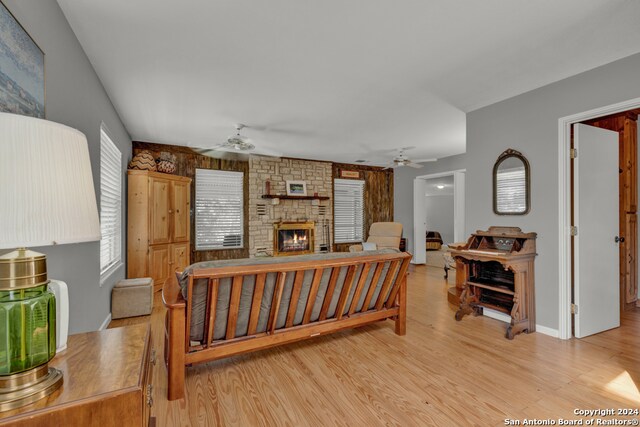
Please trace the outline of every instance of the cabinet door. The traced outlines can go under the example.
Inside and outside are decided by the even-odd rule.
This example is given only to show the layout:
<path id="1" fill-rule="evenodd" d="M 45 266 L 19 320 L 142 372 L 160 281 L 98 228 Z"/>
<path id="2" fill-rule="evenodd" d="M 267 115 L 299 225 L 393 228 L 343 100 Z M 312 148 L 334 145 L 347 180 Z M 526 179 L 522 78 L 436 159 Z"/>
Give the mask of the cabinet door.
<path id="1" fill-rule="evenodd" d="M 190 233 L 190 183 L 186 182 L 172 182 L 172 214 L 173 236 L 172 240 L 175 242 L 188 241 Z"/>
<path id="2" fill-rule="evenodd" d="M 149 275 L 153 278 L 155 287 L 162 286 L 170 274 L 170 260 L 169 245 L 149 246 Z"/>
<path id="3" fill-rule="evenodd" d="M 183 243 L 177 243 L 171 245 L 171 254 L 172 256 L 170 270 L 170 274 L 173 274 L 177 269 L 181 270 L 185 268 L 190 265 L 189 246 L 188 241 Z"/>
<path id="4" fill-rule="evenodd" d="M 149 244 L 169 243 L 171 239 L 169 225 L 170 217 L 170 202 L 169 193 L 170 181 L 156 178 L 149 178 L 150 208 L 149 214 L 150 218 Z"/>

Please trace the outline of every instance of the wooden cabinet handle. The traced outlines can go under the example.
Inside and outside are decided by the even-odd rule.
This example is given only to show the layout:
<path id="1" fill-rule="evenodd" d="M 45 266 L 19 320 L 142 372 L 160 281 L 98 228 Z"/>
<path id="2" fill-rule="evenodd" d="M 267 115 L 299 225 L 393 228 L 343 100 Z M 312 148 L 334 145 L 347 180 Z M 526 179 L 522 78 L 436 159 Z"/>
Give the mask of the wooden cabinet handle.
<path id="1" fill-rule="evenodd" d="M 152 397 L 153 384 L 148 384 L 147 387 L 147 405 L 150 407 L 154 406 L 153 405 L 153 395 Z"/>

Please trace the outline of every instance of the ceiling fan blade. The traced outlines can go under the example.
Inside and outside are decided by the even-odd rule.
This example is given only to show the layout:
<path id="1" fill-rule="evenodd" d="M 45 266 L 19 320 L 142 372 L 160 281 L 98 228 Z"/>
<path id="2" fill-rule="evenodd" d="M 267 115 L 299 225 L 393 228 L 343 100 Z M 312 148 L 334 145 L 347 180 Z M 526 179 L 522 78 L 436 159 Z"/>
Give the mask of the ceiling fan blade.
<path id="1" fill-rule="evenodd" d="M 313 136 L 317 134 L 317 132 L 309 130 L 302 129 L 298 129 L 291 127 L 282 126 L 274 125 L 245 125 L 245 128 L 257 131 L 268 133 L 274 133 L 287 135 L 304 137 L 305 136 Z"/>
<path id="2" fill-rule="evenodd" d="M 407 162 L 406 161 L 405 166 L 407 166 L 418 169 L 423 167 L 423 165 L 417 163 L 411 162 Z"/>
<path id="3" fill-rule="evenodd" d="M 429 158 L 427 159 L 423 159 L 411 160 L 415 163 L 422 163 L 431 162 L 435 162 L 439 159 L 435 158 Z"/>
<path id="4" fill-rule="evenodd" d="M 260 156 L 271 157 L 276 158 L 280 158 L 284 155 L 282 153 L 267 149 L 263 149 L 261 148 L 251 152 L 250 154 Z"/>
<path id="5" fill-rule="evenodd" d="M 249 153 L 245 152 L 240 152 L 228 150 L 221 150 L 210 148 L 212 149 L 192 149 L 196 152 L 201 155 L 219 159 L 232 160 L 244 160 L 248 157 Z"/>

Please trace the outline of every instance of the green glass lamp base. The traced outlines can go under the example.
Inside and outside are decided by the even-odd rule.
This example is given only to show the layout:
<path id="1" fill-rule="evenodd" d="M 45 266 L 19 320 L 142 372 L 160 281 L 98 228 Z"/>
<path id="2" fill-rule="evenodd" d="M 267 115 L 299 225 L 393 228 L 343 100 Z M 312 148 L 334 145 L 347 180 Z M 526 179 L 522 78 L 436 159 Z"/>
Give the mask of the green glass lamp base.
<path id="1" fill-rule="evenodd" d="M 57 390 L 63 384 L 63 376 L 60 370 L 53 368 L 49 368 L 47 363 L 27 371 L 7 376 L 0 376 L 0 412 L 11 410 L 24 406 L 37 401 L 47 396 Z"/>

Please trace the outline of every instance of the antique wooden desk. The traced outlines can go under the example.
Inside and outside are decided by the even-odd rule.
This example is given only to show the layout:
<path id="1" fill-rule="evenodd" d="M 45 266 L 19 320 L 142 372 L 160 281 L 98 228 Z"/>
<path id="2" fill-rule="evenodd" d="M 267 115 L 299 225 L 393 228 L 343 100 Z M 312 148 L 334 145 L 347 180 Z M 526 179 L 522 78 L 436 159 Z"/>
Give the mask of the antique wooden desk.
<path id="1" fill-rule="evenodd" d="M 95 332 L 86 333 L 69 336 L 67 349 L 56 355 L 49 365 L 63 370 L 64 382 L 61 388 L 46 398 L 27 406 L 0 414 L 0 425 L 21 426 L 92 426 L 107 427 L 148 426 L 150 421 L 151 393 L 151 365 L 155 363 L 155 352 L 152 348 L 150 327 L 147 323 Z"/>
<path id="2" fill-rule="evenodd" d="M 478 231 L 471 236 L 466 245 L 451 250 L 452 256 L 463 268 L 457 272 L 457 278 L 463 283 L 459 309 L 454 317 L 459 320 L 469 313 L 481 314 L 484 307 L 493 309 L 511 315 L 511 323 L 506 332 L 506 338 L 511 339 L 520 332 L 535 332 L 534 260 L 536 255 L 536 233 L 524 233 L 517 227 L 491 227 L 486 231 Z"/>

